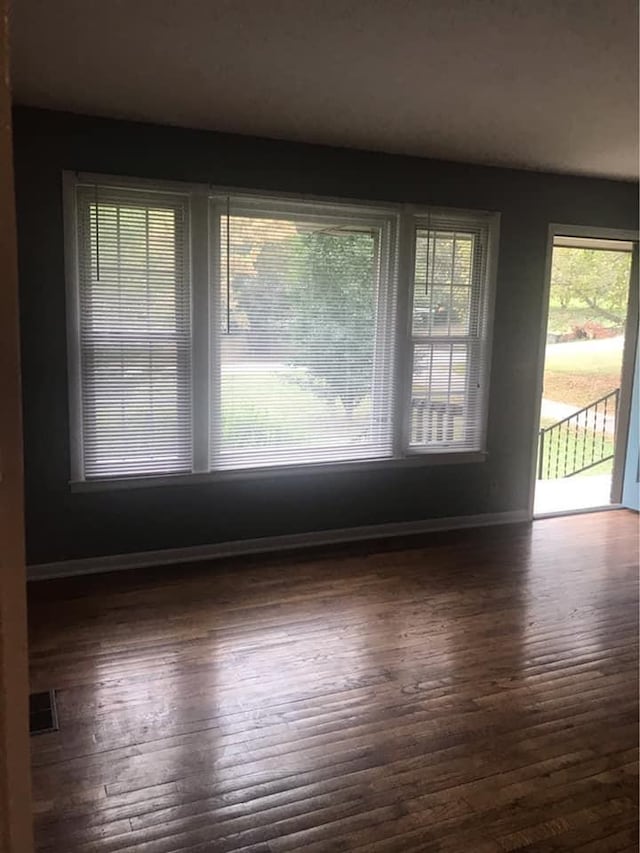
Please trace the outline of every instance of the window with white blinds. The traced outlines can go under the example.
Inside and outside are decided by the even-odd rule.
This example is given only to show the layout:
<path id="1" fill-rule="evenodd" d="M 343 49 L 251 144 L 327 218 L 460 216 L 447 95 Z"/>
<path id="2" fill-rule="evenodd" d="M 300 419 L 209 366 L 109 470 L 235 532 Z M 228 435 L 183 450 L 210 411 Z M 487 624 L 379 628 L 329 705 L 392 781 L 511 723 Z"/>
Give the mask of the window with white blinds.
<path id="1" fill-rule="evenodd" d="M 476 451 L 482 449 L 484 438 L 486 383 L 488 372 L 487 299 L 487 273 L 489 238 L 489 222 L 439 214 L 417 218 L 415 232 L 415 254 L 411 327 L 411 393 L 408 446 L 414 452 Z"/>
<path id="2" fill-rule="evenodd" d="M 187 201 L 184 197 L 95 186 L 77 188 L 77 304 L 80 394 L 81 472 L 84 479 L 182 472 L 191 471 L 191 343 L 190 292 L 187 243 Z"/>
<path id="3" fill-rule="evenodd" d="M 276 205 L 267 201 L 244 205 L 241 198 L 230 197 L 219 209 L 213 224 L 221 249 L 216 303 L 220 308 L 215 330 L 218 344 L 213 373 L 212 462 L 214 468 L 233 468 L 378 458 L 392 455 L 393 303 L 396 285 L 389 274 L 389 253 L 393 226 L 391 220 L 318 205 Z"/>
<path id="4" fill-rule="evenodd" d="M 112 480 L 183 475 L 390 459 L 483 450 L 489 351 L 490 272 L 495 216 L 482 214 L 419 214 L 406 207 L 298 200 L 216 191 L 208 187 L 155 184 L 67 175 L 70 377 L 73 481 Z"/>

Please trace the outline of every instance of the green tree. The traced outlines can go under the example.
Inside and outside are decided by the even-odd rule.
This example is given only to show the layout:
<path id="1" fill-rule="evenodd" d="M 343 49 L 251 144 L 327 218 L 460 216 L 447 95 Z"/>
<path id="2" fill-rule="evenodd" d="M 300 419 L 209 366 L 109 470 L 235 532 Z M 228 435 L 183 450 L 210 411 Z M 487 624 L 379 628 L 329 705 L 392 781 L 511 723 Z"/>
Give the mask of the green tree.
<path id="1" fill-rule="evenodd" d="M 376 292 L 374 273 L 376 253 L 373 235 L 365 232 L 312 231 L 298 235 L 296 249 L 298 277 L 289 280 L 289 294 L 299 309 L 292 311 L 287 327 L 292 347 L 291 360 L 295 365 L 304 366 L 317 383 L 319 391 L 340 399 L 346 414 L 350 417 L 363 398 L 371 391 L 375 332 Z"/>
<path id="2" fill-rule="evenodd" d="M 553 260 L 551 284 L 551 301 L 564 307 L 571 303 L 586 306 L 596 314 L 619 325 L 624 323 L 629 282 L 630 264 L 630 253 L 568 247 L 555 247 L 553 254 Z"/>
<path id="3" fill-rule="evenodd" d="M 255 227 L 253 219 L 235 226 L 231 295 L 231 333 L 245 334 L 248 351 L 256 358 L 277 359 L 304 370 L 296 381 L 309 386 L 316 395 L 340 400 L 348 417 L 371 390 L 375 333 L 376 295 L 375 277 L 376 249 L 373 234 L 336 229 L 326 230 L 301 226 Z"/>

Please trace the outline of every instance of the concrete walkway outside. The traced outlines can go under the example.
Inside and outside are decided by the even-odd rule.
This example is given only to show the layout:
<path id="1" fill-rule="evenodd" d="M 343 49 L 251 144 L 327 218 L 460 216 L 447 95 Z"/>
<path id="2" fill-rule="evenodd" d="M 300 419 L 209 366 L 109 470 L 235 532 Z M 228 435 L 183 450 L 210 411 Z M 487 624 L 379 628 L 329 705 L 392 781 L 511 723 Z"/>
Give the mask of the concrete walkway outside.
<path id="1" fill-rule="evenodd" d="M 608 506 L 611 502 L 611 473 L 593 475 L 583 474 L 555 480 L 537 480 L 534 508 L 535 515 Z M 593 341 L 578 341 L 546 345 L 547 358 L 552 355 L 557 359 L 560 355 L 573 358 L 588 359 L 598 353 L 619 352 L 621 362 L 624 343 L 624 336 Z M 615 419 L 610 401 L 604 418 L 604 406 L 600 403 L 597 413 L 591 411 L 580 415 L 571 422 L 571 432 L 574 424 L 583 430 L 593 431 L 612 439 L 615 435 Z M 573 415 L 584 407 L 543 398 L 541 408 L 541 419 L 555 423 Z"/>
<path id="2" fill-rule="evenodd" d="M 541 408 L 541 418 L 546 418 L 558 421 L 571 415 L 580 410 L 580 407 L 544 398 L 543 397 Z"/>
<path id="3" fill-rule="evenodd" d="M 579 476 L 553 480 L 537 480 L 536 485 L 534 508 L 534 515 L 575 510 L 596 508 L 611 505 L 611 473 L 599 475 Z"/>
<path id="4" fill-rule="evenodd" d="M 597 432 L 604 430 L 605 434 L 609 436 L 615 436 L 615 418 L 612 414 L 608 414 L 606 420 L 602 412 L 604 408 L 601 406 L 599 413 L 585 413 L 578 418 L 578 426 L 582 429 L 593 429 Z M 578 412 L 581 408 L 571 404 L 567 404 L 543 398 L 541 408 L 541 419 L 549 419 L 555 422 L 562 420 Z M 611 403 L 609 407 L 611 410 Z"/>

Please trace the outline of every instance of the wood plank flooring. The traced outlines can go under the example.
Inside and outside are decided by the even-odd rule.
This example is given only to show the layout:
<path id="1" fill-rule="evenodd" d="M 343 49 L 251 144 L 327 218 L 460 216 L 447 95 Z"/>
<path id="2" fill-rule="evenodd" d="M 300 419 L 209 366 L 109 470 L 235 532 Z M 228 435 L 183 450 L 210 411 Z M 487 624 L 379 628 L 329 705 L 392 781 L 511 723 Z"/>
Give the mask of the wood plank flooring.
<path id="1" fill-rule="evenodd" d="M 638 588 L 638 516 L 618 511 L 396 541 L 39 583 L 30 586 L 32 690 L 58 689 L 60 731 L 31 739 L 38 851 L 110 853 L 331 852 L 335 851 L 485 853 L 509 851 L 608 853 L 637 850 Z"/>

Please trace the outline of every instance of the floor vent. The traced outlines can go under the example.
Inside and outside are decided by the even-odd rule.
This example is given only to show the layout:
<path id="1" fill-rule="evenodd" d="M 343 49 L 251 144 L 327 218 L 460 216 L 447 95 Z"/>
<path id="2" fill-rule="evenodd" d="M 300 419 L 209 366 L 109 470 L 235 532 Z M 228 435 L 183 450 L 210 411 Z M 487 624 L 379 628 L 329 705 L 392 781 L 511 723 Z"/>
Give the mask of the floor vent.
<path id="1" fill-rule="evenodd" d="M 58 730 L 58 721 L 54 689 L 48 691 L 30 694 L 29 701 L 30 725 L 30 734 L 33 735 L 56 731 Z"/>

